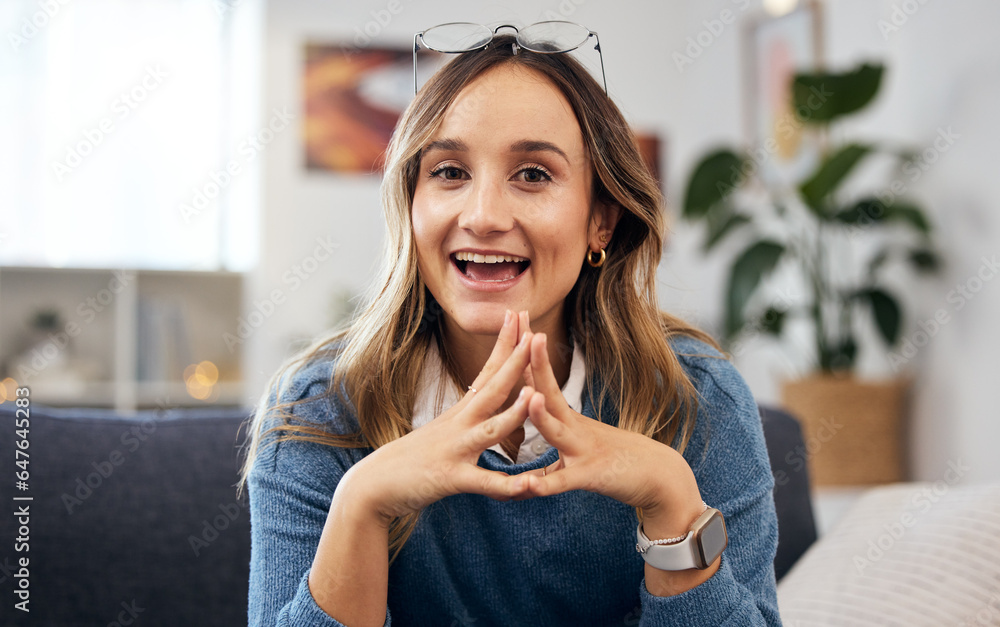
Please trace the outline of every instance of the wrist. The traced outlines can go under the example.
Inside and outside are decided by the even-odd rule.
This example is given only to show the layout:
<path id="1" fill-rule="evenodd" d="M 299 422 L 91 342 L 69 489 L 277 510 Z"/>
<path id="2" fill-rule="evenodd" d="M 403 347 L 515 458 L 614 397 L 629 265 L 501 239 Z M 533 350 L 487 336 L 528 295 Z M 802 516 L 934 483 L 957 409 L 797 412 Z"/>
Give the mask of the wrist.
<path id="1" fill-rule="evenodd" d="M 394 517 L 386 512 L 380 505 L 374 486 L 367 485 L 364 480 L 363 473 L 358 472 L 359 464 L 352 467 L 341 479 L 335 491 L 331 505 L 331 512 L 336 512 L 337 517 L 345 523 L 353 526 L 377 528 L 387 532 Z"/>
<path id="2" fill-rule="evenodd" d="M 662 533 L 675 536 L 686 532 L 689 525 L 697 519 L 704 507 L 697 480 L 690 466 L 681 454 L 674 449 L 661 443 L 657 443 L 664 452 L 658 463 L 647 468 L 643 483 L 648 486 L 645 501 L 639 504 L 640 518 L 653 533 Z"/>
<path id="3" fill-rule="evenodd" d="M 707 508 L 691 475 L 691 486 L 680 487 L 675 484 L 662 490 L 653 504 L 640 509 L 641 521 L 646 535 L 652 540 L 682 536 L 690 530 L 691 526 Z"/>

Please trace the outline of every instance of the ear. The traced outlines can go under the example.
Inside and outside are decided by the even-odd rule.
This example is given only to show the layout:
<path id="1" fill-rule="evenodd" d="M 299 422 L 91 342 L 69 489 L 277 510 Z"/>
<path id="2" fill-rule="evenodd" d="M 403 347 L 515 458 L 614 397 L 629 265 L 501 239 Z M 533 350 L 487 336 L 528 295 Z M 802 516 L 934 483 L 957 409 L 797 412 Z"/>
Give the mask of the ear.
<path id="1" fill-rule="evenodd" d="M 591 215 L 588 237 L 589 250 L 597 252 L 606 247 L 611 240 L 615 228 L 622 212 L 621 206 L 614 202 L 595 201 Z"/>

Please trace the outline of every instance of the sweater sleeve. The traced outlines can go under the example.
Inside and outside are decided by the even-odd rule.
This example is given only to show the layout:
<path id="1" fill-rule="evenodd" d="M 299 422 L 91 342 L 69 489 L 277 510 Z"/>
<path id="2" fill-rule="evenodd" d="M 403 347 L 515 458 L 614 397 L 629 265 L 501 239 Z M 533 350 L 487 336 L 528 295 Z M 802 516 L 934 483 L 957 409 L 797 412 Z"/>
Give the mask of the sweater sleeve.
<path id="1" fill-rule="evenodd" d="M 320 627 L 344 627 L 318 606 L 309 589 L 308 582 L 309 572 L 326 520 L 333 494 L 341 477 L 364 454 L 357 449 L 345 449 L 304 441 L 275 442 L 275 436 L 267 436 L 248 476 L 251 520 L 251 556 L 249 590 L 248 623 L 251 627 L 264 626 L 295 627 L 301 625 Z M 271 393 L 268 412 L 277 404 L 273 400 L 280 397 L 282 403 L 318 397 L 293 406 L 294 420 L 334 426 L 334 431 L 345 432 L 352 430 L 338 405 L 318 396 L 326 390 L 330 368 L 311 367 L 295 375 L 282 394 Z M 264 429 L 278 424 L 280 419 L 267 417 Z M 390 626 L 388 609 L 384 625 Z"/>
<path id="2" fill-rule="evenodd" d="M 705 344 L 686 339 L 676 343 L 675 350 L 699 394 L 697 424 L 684 456 L 694 471 L 702 497 L 711 506 L 720 510 L 725 517 L 729 542 L 721 557 L 720 567 L 712 577 L 695 588 L 671 597 L 657 597 L 648 592 L 644 580 L 640 586 L 642 608 L 641 627 L 657 627 L 663 625 L 714 626 L 781 625 L 777 604 L 773 562 L 777 545 L 777 521 L 772 491 L 774 485 L 757 406 L 745 382 L 731 363 Z"/>

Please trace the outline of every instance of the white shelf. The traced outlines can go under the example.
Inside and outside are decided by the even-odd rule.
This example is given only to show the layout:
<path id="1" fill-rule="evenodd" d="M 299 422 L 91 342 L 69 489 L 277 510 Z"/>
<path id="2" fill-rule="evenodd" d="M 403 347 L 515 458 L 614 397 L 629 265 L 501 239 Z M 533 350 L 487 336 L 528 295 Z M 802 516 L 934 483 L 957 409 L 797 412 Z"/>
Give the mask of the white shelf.
<path id="1" fill-rule="evenodd" d="M 0 379 L 11 376 L 17 384 L 32 387 L 32 396 L 38 403 L 56 406 L 113 407 L 123 412 L 158 406 L 238 405 L 244 403 L 241 367 L 242 347 L 225 345 L 224 334 L 233 333 L 242 308 L 244 275 L 226 272 L 0 267 Z M 183 379 L 185 368 L 204 361 L 213 362 L 219 377 L 203 400 L 189 393 Z M 58 312 L 56 327 L 43 331 L 33 329 L 32 322 L 43 311 Z"/>

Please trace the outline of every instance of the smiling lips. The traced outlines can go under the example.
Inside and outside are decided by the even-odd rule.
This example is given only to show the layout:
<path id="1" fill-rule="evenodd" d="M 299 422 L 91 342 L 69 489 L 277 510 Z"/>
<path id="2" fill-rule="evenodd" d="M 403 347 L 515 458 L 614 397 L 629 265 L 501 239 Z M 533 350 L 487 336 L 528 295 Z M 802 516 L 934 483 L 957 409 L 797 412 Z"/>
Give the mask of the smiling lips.
<path id="1" fill-rule="evenodd" d="M 501 254 L 483 254 L 463 251 L 455 253 L 451 256 L 453 262 L 461 273 L 471 280 L 479 282 L 498 283 L 512 280 L 516 278 L 527 269 L 530 264 L 530 260 L 517 256 Z"/>

